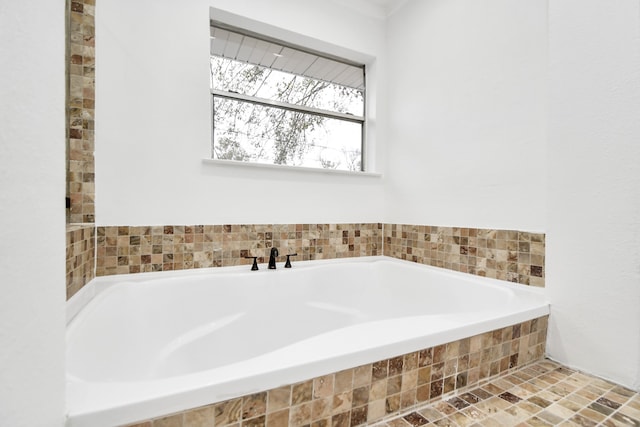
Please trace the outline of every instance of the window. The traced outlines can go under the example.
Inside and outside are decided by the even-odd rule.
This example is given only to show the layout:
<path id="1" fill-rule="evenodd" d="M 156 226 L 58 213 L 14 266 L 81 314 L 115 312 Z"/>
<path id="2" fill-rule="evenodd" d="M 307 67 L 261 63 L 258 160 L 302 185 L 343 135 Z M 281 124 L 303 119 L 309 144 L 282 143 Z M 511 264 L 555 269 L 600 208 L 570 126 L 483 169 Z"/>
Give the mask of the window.
<path id="1" fill-rule="evenodd" d="M 213 101 L 213 158 L 249 162 L 353 171 L 363 171 L 363 132 L 365 121 L 365 70 L 364 65 L 298 47 L 215 21 L 211 21 L 210 65 L 211 73 L 211 93 Z"/>

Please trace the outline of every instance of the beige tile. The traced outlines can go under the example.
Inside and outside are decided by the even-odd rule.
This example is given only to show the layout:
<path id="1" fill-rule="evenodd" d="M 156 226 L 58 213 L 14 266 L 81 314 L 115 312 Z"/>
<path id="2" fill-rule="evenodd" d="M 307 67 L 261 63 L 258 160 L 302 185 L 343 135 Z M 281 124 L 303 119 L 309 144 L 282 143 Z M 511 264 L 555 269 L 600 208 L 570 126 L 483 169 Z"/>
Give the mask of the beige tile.
<path id="1" fill-rule="evenodd" d="M 309 402 L 299 405 L 290 407 L 289 425 L 293 427 L 303 426 L 309 424 L 312 418 L 312 404 Z"/>
<path id="2" fill-rule="evenodd" d="M 286 409 L 268 414 L 266 418 L 266 427 L 287 427 L 289 424 L 289 409 Z"/>
<path id="3" fill-rule="evenodd" d="M 209 405 L 204 407 L 191 410 L 184 413 L 183 422 L 183 427 L 214 427 L 214 414 L 215 414 L 213 405 Z"/>
<path id="4" fill-rule="evenodd" d="M 173 415 L 160 418 L 153 421 L 153 427 L 184 427 L 182 422 L 183 418 L 182 414 Z"/>
<path id="5" fill-rule="evenodd" d="M 351 390 L 353 386 L 353 379 L 354 369 L 348 369 L 343 371 L 342 371 L 335 374 L 334 385 L 334 393 L 336 394 L 341 393 L 348 390 Z"/>
<path id="6" fill-rule="evenodd" d="M 291 405 L 291 386 L 286 386 L 270 390 L 268 391 L 267 412 L 275 412 L 287 407 Z"/>
<path id="7" fill-rule="evenodd" d="M 386 402 L 384 398 L 379 400 L 374 400 L 369 402 L 368 407 L 368 421 L 371 422 L 376 421 L 380 419 L 386 415 Z"/>
<path id="8" fill-rule="evenodd" d="M 336 394 L 333 396 L 332 407 L 332 415 L 340 414 L 340 413 L 351 410 L 352 405 L 352 391 L 346 391 L 341 393 Z"/>

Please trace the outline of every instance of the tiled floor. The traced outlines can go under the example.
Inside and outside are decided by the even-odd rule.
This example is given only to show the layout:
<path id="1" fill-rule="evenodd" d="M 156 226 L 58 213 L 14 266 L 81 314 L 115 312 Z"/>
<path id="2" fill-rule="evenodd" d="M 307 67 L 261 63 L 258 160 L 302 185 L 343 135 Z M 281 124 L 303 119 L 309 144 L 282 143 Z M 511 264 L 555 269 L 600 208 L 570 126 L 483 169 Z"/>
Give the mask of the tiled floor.
<path id="1" fill-rule="evenodd" d="M 523 368 L 505 377 L 493 380 L 478 388 L 440 402 L 428 405 L 390 420 L 375 424 L 376 427 L 444 426 L 506 426 L 510 427 L 545 426 L 640 426 L 640 394 L 612 383 L 574 371 L 549 360 L 544 360 Z"/>

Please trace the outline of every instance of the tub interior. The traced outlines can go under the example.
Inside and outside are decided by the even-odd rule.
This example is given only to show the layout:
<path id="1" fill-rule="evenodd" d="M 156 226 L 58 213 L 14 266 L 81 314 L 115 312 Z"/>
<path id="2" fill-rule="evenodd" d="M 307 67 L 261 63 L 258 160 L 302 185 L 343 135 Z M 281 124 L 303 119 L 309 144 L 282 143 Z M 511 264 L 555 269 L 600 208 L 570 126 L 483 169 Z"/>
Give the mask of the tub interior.
<path id="1" fill-rule="evenodd" d="M 436 277 L 425 277 L 425 270 L 378 258 L 375 262 L 315 265 L 289 270 L 263 270 L 256 272 L 213 272 L 207 275 L 150 279 L 133 283 L 117 283 L 95 297 L 69 325 L 67 336 L 68 374 L 83 380 L 104 382 L 147 380 L 188 374 L 250 359 L 325 333 L 362 324 L 400 318 L 423 316 L 453 316 L 457 314 L 494 310 L 498 307 L 507 307 L 514 298 L 513 291 L 505 287 L 490 287 L 470 286 L 459 278 L 446 274 Z"/>

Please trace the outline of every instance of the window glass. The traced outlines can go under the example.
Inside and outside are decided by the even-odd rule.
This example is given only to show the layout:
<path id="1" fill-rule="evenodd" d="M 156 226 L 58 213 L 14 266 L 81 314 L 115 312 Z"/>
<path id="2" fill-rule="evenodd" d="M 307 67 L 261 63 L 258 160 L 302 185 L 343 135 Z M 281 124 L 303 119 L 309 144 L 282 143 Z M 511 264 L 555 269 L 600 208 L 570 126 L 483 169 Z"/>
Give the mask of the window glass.
<path id="1" fill-rule="evenodd" d="M 211 92 L 213 99 L 213 158 L 237 161 L 355 171 L 363 171 L 362 152 L 364 116 L 364 66 L 350 63 L 308 52 L 271 40 L 262 40 L 254 34 L 245 34 L 225 28 L 212 27 L 211 54 Z"/>

